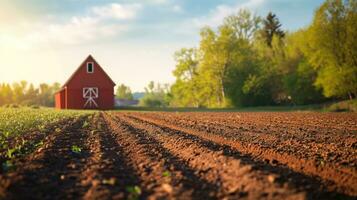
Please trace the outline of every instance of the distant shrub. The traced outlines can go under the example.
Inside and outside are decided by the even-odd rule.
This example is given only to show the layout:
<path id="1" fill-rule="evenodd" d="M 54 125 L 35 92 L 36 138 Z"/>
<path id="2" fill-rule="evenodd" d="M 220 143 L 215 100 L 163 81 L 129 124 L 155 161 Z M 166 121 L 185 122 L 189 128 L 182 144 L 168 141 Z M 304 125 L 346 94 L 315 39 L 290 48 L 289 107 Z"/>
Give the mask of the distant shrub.
<path id="1" fill-rule="evenodd" d="M 40 106 L 38 105 L 32 105 L 28 107 L 31 107 L 29 108 L 36 109 L 40 109 Z"/>
<path id="2" fill-rule="evenodd" d="M 153 95 L 147 95 L 145 96 L 140 100 L 139 105 L 145 107 L 162 107 L 163 105 L 163 104 L 162 100 L 157 97 Z"/>
<path id="3" fill-rule="evenodd" d="M 344 101 L 343 101 L 330 105 L 327 109 L 327 111 L 334 112 L 357 112 L 357 99 L 352 100 Z"/>
<path id="4" fill-rule="evenodd" d="M 16 104 L 6 104 L 2 107 L 9 108 L 20 108 L 20 105 Z"/>

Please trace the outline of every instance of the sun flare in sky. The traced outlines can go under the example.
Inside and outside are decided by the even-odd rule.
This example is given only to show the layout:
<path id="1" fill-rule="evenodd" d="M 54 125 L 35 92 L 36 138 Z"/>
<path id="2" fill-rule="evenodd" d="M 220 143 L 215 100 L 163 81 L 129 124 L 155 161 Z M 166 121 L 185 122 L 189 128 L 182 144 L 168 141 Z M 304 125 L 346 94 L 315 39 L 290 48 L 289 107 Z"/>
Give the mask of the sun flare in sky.
<path id="1" fill-rule="evenodd" d="M 270 11 L 276 13 L 285 30 L 294 30 L 304 27 L 311 22 L 314 10 L 321 4 L 322 0 L 194 0 L 60 0 L 0 0 L 0 83 L 24 80 L 37 84 L 44 82 L 49 83 L 58 82 L 63 83 L 90 53 L 97 60 L 117 84 L 123 83 L 131 87 L 133 91 L 141 91 L 151 81 L 163 83 L 171 83 L 174 79 L 172 72 L 175 66 L 173 56 L 174 52 L 184 47 L 193 47 L 199 43 L 199 30 L 204 26 L 216 27 L 221 23 L 224 17 L 236 12 L 242 8 L 246 8 L 261 16 L 265 16 Z"/>

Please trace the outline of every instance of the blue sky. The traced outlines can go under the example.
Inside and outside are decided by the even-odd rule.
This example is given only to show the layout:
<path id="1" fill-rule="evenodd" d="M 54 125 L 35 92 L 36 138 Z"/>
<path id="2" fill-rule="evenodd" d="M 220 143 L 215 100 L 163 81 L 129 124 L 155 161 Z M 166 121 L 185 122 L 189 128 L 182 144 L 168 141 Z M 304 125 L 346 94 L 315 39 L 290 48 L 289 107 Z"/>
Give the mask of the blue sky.
<path id="1" fill-rule="evenodd" d="M 249 9 L 258 15 L 264 16 L 270 11 L 277 14 L 285 30 L 294 31 L 307 25 L 311 22 L 314 11 L 323 1 L 318 0 L 177 0 L 38 0 L 0 0 L 0 18 L 5 20 L 0 20 L 0 58 L 2 62 L 1 67 L 0 82 L 10 82 L 22 80 L 27 80 L 36 84 L 43 82 L 64 82 L 88 54 L 92 54 L 116 82 L 127 84 L 135 91 L 141 91 L 152 80 L 163 83 L 172 83 L 174 79 L 171 72 L 175 65 L 173 58 L 174 52 L 180 48 L 196 46 L 199 40 L 199 32 L 200 28 L 207 25 L 214 27 L 220 24 L 225 16 L 232 14 L 243 8 Z"/>

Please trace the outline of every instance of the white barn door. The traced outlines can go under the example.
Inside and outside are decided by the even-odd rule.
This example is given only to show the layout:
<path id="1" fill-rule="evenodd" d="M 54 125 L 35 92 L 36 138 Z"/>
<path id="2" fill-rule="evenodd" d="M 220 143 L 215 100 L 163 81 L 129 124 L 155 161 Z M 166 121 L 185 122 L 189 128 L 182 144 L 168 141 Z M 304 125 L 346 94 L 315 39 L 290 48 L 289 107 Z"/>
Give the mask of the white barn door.
<path id="1" fill-rule="evenodd" d="M 88 88 L 83 88 L 83 98 L 87 100 L 86 101 L 84 105 L 84 108 L 98 108 L 98 103 L 97 105 L 96 99 L 98 99 L 99 95 L 99 93 L 98 88 L 94 87 L 86 87 Z"/>

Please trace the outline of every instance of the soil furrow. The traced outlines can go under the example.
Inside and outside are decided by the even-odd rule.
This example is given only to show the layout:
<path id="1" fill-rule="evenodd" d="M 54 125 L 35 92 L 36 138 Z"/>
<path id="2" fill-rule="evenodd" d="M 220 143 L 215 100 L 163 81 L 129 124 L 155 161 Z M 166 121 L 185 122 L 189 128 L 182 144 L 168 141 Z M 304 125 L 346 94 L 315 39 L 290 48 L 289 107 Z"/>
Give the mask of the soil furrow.
<path id="1" fill-rule="evenodd" d="M 186 161 L 188 166 L 196 170 L 198 174 L 208 181 L 216 184 L 220 187 L 221 197 L 226 197 L 230 199 L 304 199 L 306 194 L 293 188 L 288 184 L 280 184 L 276 174 L 268 173 L 256 169 L 251 165 L 242 160 L 248 159 L 242 156 L 240 160 L 226 155 L 224 148 L 215 148 L 212 143 L 204 145 L 201 139 L 179 132 L 166 129 L 152 125 L 140 120 L 136 120 L 132 118 L 128 118 L 122 115 L 117 115 L 129 125 L 148 134 L 153 137 L 158 141 L 173 154 L 181 159 Z"/>
<path id="2" fill-rule="evenodd" d="M 118 141 L 126 147 L 127 155 L 130 159 L 130 161 L 142 178 L 141 188 L 145 191 L 147 191 L 147 196 L 141 196 L 150 199 L 212 199 L 215 195 L 216 186 L 202 180 L 195 174 L 195 171 L 186 166 L 184 162 L 171 154 L 164 148 L 160 144 L 160 143 L 142 132 L 124 123 L 119 119 L 114 119 L 106 114 L 105 118 L 112 130 L 116 135 Z"/>
<path id="3" fill-rule="evenodd" d="M 226 119 L 214 120 L 206 120 L 205 117 L 199 118 L 191 118 L 187 115 L 178 115 L 166 114 L 163 116 L 156 114 L 139 114 L 139 116 L 148 117 L 152 119 L 164 121 L 179 126 L 204 132 L 208 132 L 212 134 L 217 134 L 233 140 L 237 140 L 242 143 L 249 144 L 255 144 L 265 148 L 270 148 L 279 153 L 290 153 L 297 157 L 304 159 L 308 158 L 314 160 L 316 165 L 322 165 L 326 163 L 337 165 L 342 169 L 353 170 L 357 169 L 357 151 L 350 151 L 357 142 L 354 131 L 340 130 L 339 133 L 333 131 L 328 126 L 324 130 L 316 128 L 307 128 L 302 126 L 294 128 L 289 126 L 277 124 L 268 124 L 262 125 L 243 122 L 236 120 L 231 121 Z"/>
<path id="4" fill-rule="evenodd" d="M 27 143 L 13 139 L 11 146 L 20 142 L 23 146 L 11 161 L 2 163 L 0 171 L 0 199 L 127 199 L 131 200 L 146 199 L 355 199 L 357 195 L 357 143 L 356 130 L 357 126 L 356 115 L 350 114 L 286 113 L 161 113 L 155 112 L 147 113 L 95 112 L 94 116 L 84 116 L 47 126 L 45 134 L 35 131 L 22 137 Z"/>
<path id="5" fill-rule="evenodd" d="M 12 172 L 7 173 L 1 178 L 3 183 L 1 186 L 5 192 L 5 199 L 69 199 L 78 197 L 85 192 L 85 188 L 81 187 L 78 183 L 79 177 L 82 171 L 87 158 L 90 156 L 88 149 L 85 145 L 85 141 L 87 137 L 86 131 L 81 129 L 84 119 L 83 117 L 72 122 L 70 122 L 59 131 L 49 136 L 45 139 L 44 145 L 35 152 L 26 157 L 15 162 L 16 169 Z M 75 145 L 81 148 L 81 154 L 75 153 L 70 149 Z"/>
<path id="6" fill-rule="evenodd" d="M 327 197 L 332 195 L 342 196 L 348 199 L 348 195 L 356 195 L 354 177 L 345 173 L 340 172 L 333 168 L 320 168 L 315 166 L 312 161 L 303 160 L 284 154 L 279 154 L 268 149 L 265 149 L 255 145 L 251 145 L 245 146 L 236 141 L 227 140 L 226 138 L 216 135 L 209 134 L 193 130 L 175 126 L 174 125 L 151 119 L 147 117 L 139 116 L 130 113 L 130 118 L 133 120 L 137 120 L 137 124 L 146 124 L 146 126 L 153 126 L 160 129 L 165 132 L 171 132 L 174 134 L 178 134 L 182 135 L 187 134 L 188 137 L 196 136 L 198 141 L 206 140 L 212 142 L 217 145 L 222 143 L 222 147 L 226 146 L 236 151 L 241 152 L 247 155 L 253 155 L 254 160 L 267 160 L 272 165 L 287 166 L 296 172 L 289 172 L 289 176 L 286 178 L 293 177 L 300 177 L 298 182 L 306 182 L 310 184 L 303 184 L 299 187 L 305 187 L 304 190 L 311 191 L 308 195 L 317 196 L 325 196 Z M 326 186 L 332 193 L 326 192 L 324 188 Z M 324 180 L 320 180 L 316 176 L 324 177 Z M 304 173 L 309 174 L 309 176 L 304 175 Z M 310 178 L 311 175 L 316 178 Z"/>
<path id="7" fill-rule="evenodd" d="M 101 115 L 95 115 L 95 116 L 91 123 L 89 137 L 86 144 L 90 147 L 90 151 L 93 155 L 87 162 L 85 169 L 86 169 L 82 174 L 81 184 L 88 189 L 82 198 L 86 199 L 129 199 L 131 194 L 126 190 L 126 187 L 137 185 L 140 181 L 134 170 L 127 162 L 125 158 L 123 149 L 117 142 L 115 138 L 107 127 Z"/>
<path id="8" fill-rule="evenodd" d="M 320 129 L 348 130 L 355 131 L 357 130 L 357 124 L 355 120 L 356 114 L 350 113 L 325 113 L 303 112 L 277 112 L 273 113 L 269 112 L 249 112 L 229 113 L 225 112 L 217 113 L 213 113 L 205 112 L 204 114 L 200 113 L 184 113 L 184 115 L 180 114 L 180 119 L 199 119 L 204 121 L 223 122 L 229 121 L 234 123 L 246 125 L 247 124 L 261 125 L 274 124 L 280 127 L 296 127 L 307 126 L 313 128 L 317 127 Z M 165 116 L 167 115 L 174 116 L 178 115 L 175 113 L 169 113 L 165 112 Z M 161 114 L 156 112 L 155 114 Z"/>

